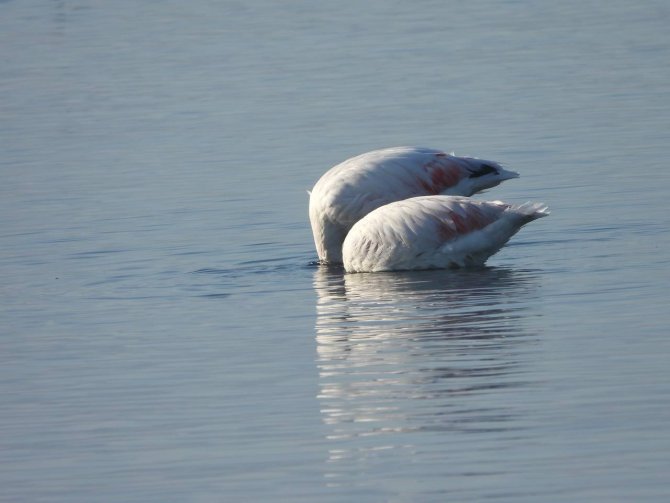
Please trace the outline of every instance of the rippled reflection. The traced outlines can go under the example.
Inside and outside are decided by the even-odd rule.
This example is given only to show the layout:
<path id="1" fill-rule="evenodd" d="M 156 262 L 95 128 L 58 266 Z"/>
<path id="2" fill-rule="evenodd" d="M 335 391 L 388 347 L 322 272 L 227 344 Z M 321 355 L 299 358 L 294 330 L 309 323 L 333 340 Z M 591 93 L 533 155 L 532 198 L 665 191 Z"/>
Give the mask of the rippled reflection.
<path id="1" fill-rule="evenodd" d="M 340 271 L 323 267 L 315 272 L 314 285 L 318 296 L 316 330 L 322 416 L 334 445 L 328 461 L 369 459 L 391 449 L 413 451 L 433 433 L 442 442 L 446 433 L 458 436 L 470 433 L 506 432 L 519 428 L 520 407 L 507 401 L 506 393 L 526 385 L 524 363 L 533 351 L 534 339 L 528 327 L 527 298 L 537 293 L 537 277 L 531 272 L 492 268 L 474 271 L 430 271 L 407 273 L 344 274 Z"/>

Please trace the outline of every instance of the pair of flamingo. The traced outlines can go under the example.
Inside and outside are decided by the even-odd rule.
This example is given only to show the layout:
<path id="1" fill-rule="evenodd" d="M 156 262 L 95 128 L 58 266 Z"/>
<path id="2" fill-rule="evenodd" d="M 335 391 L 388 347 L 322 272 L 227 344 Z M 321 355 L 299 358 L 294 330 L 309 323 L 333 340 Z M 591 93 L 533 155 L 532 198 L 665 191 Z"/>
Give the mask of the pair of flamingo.
<path id="1" fill-rule="evenodd" d="M 519 177 L 518 173 L 503 169 L 498 163 L 469 157 L 457 157 L 435 149 L 411 147 L 395 147 L 370 152 L 351 158 L 332 168 L 319 179 L 310 194 L 309 214 L 320 263 L 343 264 L 347 272 L 364 272 L 480 266 L 495 253 L 526 223 L 549 214 L 547 206 L 539 203 L 512 205 L 497 201 L 479 201 L 468 198 L 473 194 L 496 186 L 506 180 Z"/>

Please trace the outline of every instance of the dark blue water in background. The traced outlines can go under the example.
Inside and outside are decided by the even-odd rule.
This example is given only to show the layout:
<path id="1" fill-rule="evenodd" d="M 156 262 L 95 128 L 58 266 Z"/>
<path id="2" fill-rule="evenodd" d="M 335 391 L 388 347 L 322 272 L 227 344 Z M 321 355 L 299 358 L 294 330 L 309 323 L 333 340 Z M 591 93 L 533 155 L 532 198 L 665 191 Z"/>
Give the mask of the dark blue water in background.
<path id="1" fill-rule="evenodd" d="M 666 161 L 670 132 L 669 5 L 664 1 L 470 2 L 177 2 L 7 1 L 0 7 L 0 501 L 139 501 L 667 501 L 670 454 L 669 173 Z M 422 145 L 498 160 L 523 175 L 481 196 L 513 202 L 542 201 L 550 205 L 553 215 L 525 227 L 482 271 L 355 275 L 317 267 L 307 216 L 307 191 L 331 165 L 361 152 L 392 145 Z"/>

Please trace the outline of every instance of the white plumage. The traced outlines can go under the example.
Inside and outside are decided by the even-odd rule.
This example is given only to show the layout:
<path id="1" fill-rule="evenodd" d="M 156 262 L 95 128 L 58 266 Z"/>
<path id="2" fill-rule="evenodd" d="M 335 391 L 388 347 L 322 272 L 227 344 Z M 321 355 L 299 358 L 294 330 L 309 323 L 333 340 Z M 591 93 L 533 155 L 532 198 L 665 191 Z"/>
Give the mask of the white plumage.
<path id="1" fill-rule="evenodd" d="M 343 261 L 346 272 L 366 272 L 480 266 L 495 253 L 526 223 L 549 214 L 547 206 L 539 203 L 528 203 L 516 206 L 497 201 L 491 202 L 479 201 L 464 197 L 438 196 L 417 197 L 391 203 L 374 210 L 355 224 L 348 233 L 343 245 Z"/>
<path id="2" fill-rule="evenodd" d="M 342 244 L 352 226 L 371 211 L 388 204 L 417 196 L 442 194 L 469 196 L 475 193 L 495 186 L 505 180 L 518 177 L 517 173 L 505 170 L 496 162 L 466 157 L 457 157 L 436 149 L 412 147 L 395 147 L 370 152 L 351 158 L 332 168 L 319 179 L 310 194 L 309 215 L 319 258 L 322 263 L 342 263 Z"/>

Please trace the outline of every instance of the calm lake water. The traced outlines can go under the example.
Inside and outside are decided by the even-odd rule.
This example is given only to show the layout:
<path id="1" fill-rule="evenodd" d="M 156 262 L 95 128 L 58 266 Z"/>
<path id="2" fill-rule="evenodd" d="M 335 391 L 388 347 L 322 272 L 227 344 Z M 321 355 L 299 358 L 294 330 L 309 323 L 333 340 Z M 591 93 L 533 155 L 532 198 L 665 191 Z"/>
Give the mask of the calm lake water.
<path id="1" fill-rule="evenodd" d="M 667 501 L 670 496 L 670 237 L 668 146 L 670 142 L 670 5 L 665 1 L 516 1 L 320 2 L 5 0 L 0 2 L 0 494 L 2 502 L 435 501 Z M 392 145 L 421 145 L 500 161 L 523 175 L 480 196 L 512 202 L 544 201 L 553 215 L 528 225 L 481 271 L 345 275 L 340 269 L 318 267 L 308 221 L 306 192 L 329 167 L 354 154 Z"/>

